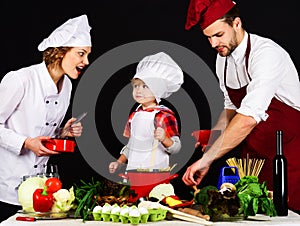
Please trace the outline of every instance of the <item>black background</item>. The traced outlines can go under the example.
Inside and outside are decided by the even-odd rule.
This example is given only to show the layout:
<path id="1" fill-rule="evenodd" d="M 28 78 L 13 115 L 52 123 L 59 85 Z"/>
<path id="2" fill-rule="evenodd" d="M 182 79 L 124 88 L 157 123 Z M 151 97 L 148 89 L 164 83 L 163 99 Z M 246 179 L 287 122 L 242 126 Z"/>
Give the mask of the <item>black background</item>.
<path id="1" fill-rule="evenodd" d="M 1 23 L 0 44 L 0 74 L 1 78 L 9 71 L 41 62 L 42 56 L 37 49 L 38 44 L 56 28 L 69 19 L 86 13 L 90 22 L 93 48 L 90 57 L 90 63 L 107 51 L 122 44 L 140 40 L 161 40 L 175 43 L 190 49 L 202 58 L 213 71 L 216 54 L 202 34 L 201 30 L 197 26 L 189 31 L 184 30 L 185 19 L 189 1 L 179 0 L 130 0 L 72 1 L 10 1 L 6 0 L 0 2 L 0 19 Z M 263 0 L 237 0 L 241 13 L 244 26 L 248 32 L 271 38 L 287 50 L 290 54 L 299 72 L 300 61 L 297 55 L 299 51 L 299 17 L 295 1 Z M 93 177 L 102 178 L 88 166 L 77 149 L 74 154 L 63 154 L 50 160 L 59 164 L 60 172 L 64 184 L 67 188 L 80 179 L 89 180 Z M 174 180 L 180 187 L 177 193 L 185 193 L 189 191 L 181 185 L 181 176 L 185 169 L 181 169 L 179 178 Z M 217 179 L 218 171 L 214 171 L 211 178 Z M 75 89 L 80 79 L 73 82 Z M 200 154 L 196 154 L 191 160 L 198 158 Z M 195 90 L 196 95 L 201 93 L 201 90 Z M 72 115 L 69 110 L 68 117 Z M 185 89 L 190 88 L 185 85 Z"/>

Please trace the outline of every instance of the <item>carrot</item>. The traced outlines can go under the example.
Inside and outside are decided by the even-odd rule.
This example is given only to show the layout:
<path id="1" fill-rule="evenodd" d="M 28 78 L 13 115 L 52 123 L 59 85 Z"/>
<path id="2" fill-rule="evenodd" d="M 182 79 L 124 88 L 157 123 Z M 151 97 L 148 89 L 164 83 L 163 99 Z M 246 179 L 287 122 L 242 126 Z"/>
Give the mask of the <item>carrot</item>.
<path id="1" fill-rule="evenodd" d="M 210 216 L 208 215 L 204 215 L 198 210 L 190 208 L 178 208 L 178 211 L 184 212 L 184 213 L 199 217 L 200 218 L 204 219 L 208 221 L 210 220 Z"/>

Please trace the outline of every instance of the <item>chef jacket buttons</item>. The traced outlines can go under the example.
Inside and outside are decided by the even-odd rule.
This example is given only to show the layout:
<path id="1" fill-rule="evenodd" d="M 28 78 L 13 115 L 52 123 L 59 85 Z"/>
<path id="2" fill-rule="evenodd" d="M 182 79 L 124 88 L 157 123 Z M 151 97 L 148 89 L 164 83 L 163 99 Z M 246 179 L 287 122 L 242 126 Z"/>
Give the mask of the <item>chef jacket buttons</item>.
<path id="1" fill-rule="evenodd" d="M 45 125 L 48 126 L 51 124 L 47 122 L 46 121 Z M 57 123 L 53 123 L 52 126 L 57 126 Z"/>
<path id="2" fill-rule="evenodd" d="M 51 102 L 49 101 L 50 100 L 46 100 L 45 103 L 48 104 Z M 53 103 L 56 105 L 58 104 L 58 101 L 54 101 L 54 102 L 51 103 Z"/>

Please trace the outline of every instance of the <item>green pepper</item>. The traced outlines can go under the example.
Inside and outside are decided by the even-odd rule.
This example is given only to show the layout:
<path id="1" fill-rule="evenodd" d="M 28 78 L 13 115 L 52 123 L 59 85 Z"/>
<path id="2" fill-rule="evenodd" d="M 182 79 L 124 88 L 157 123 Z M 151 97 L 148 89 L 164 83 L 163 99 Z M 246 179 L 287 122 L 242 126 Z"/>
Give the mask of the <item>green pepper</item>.
<path id="1" fill-rule="evenodd" d="M 51 209 L 54 202 L 53 194 L 51 192 L 47 192 L 47 187 L 44 187 L 44 189 L 36 189 L 34 193 L 33 194 L 33 207 L 36 212 L 49 212 Z"/>

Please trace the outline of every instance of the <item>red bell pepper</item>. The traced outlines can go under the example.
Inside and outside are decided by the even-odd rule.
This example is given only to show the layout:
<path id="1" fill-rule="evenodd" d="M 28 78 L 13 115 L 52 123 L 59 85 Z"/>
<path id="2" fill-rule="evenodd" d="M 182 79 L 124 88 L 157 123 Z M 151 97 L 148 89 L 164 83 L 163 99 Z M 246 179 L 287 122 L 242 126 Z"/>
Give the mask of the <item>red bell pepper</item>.
<path id="1" fill-rule="evenodd" d="M 47 192 L 47 187 L 43 188 L 45 189 L 36 189 L 34 193 L 33 194 L 33 207 L 36 212 L 49 212 L 51 209 L 54 202 L 53 194 L 51 192 Z"/>

